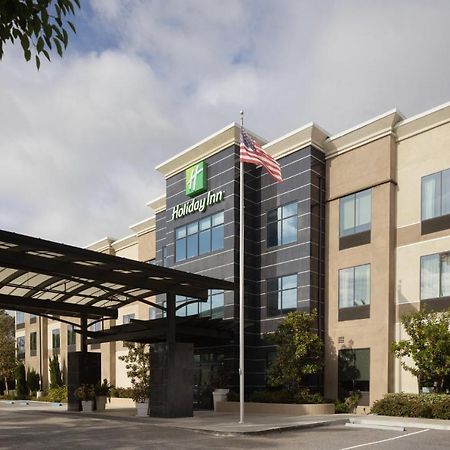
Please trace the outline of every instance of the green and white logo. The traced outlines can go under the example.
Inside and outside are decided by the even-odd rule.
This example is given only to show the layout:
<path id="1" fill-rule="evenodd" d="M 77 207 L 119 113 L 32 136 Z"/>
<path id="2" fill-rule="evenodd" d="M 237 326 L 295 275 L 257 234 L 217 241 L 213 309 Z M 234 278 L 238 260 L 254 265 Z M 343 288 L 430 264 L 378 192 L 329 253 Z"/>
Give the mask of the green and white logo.
<path id="1" fill-rule="evenodd" d="M 186 195 L 190 197 L 194 197 L 206 191 L 207 189 L 207 166 L 206 162 L 202 161 L 186 169 L 185 174 L 186 183 L 185 190 Z"/>

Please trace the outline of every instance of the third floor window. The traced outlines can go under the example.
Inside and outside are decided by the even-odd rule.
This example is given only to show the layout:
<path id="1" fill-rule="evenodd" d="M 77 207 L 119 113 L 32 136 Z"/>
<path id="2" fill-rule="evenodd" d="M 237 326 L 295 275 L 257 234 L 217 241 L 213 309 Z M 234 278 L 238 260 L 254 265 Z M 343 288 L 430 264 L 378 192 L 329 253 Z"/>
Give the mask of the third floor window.
<path id="1" fill-rule="evenodd" d="M 274 209 L 267 212 L 267 247 L 272 247 L 292 243 L 297 241 L 297 226 L 298 206 L 297 202 L 293 202 Z"/>
<path id="2" fill-rule="evenodd" d="M 342 237 L 371 230 L 371 189 L 349 195 L 340 199 L 340 236 Z"/>
<path id="3" fill-rule="evenodd" d="M 421 216 L 422 220 L 426 220 L 450 214 L 450 169 L 449 169 L 422 177 L 422 185 L 421 187 L 422 195 Z"/>

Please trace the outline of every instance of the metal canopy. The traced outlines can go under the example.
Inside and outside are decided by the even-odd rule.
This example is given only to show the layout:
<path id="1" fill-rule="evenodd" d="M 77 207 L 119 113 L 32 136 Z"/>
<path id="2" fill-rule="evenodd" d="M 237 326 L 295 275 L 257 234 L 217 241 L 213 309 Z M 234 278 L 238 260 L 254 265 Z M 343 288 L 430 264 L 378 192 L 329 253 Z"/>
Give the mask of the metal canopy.
<path id="1" fill-rule="evenodd" d="M 189 316 L 187 317 L 176 317 L 176 342 L 187 342 L 203 346 L 212 344 L 220 344 L 231 341 L 234 335 L 233 330 L 237 329 L 237 324 L 234 320 L 213 319 L 206 317 Z M 86 332 L 89 337 L 87 344 L 92 344 L 116 341 L 123 341 L 143 343 L 154 343 L 165 342 L 167 338 L 168 318 L 145 320 L 132 319 L 130 323 L 116 326 L 110 328 L 102 331 L 92 332 Z"/>
<path id="2" fill-rule="evenodd" d="M 160 306 L 149 302 L 148 298 L 157 294 L 181 295 L 205 300 L 208 296 L 208 289 L 235 290 L 234 283 L 106 254 L 45 240 L 0 230 L 0 307 L 41 315 L 52 314 L 77 317 L 99 318 L 104 317 L 117 318 L 117 309 L 133 301 L 141 301 L 165 309 Z"/>

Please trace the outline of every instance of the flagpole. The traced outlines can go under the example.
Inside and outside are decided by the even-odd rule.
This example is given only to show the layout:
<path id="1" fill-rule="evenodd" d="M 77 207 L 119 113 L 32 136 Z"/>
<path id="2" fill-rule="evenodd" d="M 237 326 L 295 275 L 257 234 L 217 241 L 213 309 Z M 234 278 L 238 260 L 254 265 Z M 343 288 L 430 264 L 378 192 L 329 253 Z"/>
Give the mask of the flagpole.
<path id="1" fill-rule="evenodd" d="M 240 418 L 239 423 L 244 424 L 244 170 L 243 163 L 240 159 L 240 205 L 239 209 L 240 227 L 239 252 L 239 367 L 240 389 Z M 243 127 L 244 115 L 244 111 L 240 111 L 241 125 L 241 130 Z"/>

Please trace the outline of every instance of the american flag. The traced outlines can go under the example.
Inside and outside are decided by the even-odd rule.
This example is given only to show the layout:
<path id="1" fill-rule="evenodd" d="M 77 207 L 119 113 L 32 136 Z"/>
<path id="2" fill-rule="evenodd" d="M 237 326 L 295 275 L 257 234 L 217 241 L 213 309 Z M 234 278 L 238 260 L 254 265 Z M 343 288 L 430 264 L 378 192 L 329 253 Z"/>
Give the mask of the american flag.
<path id="1" fill-rule="evenodd" d="M 245 130 L 241 126 L 240 147 L 240 161 L 263 166 L 267 171 L 277 182 L 283 182 L 279 163 L 262 149 L 260 145 L 247 134 Z"/>

